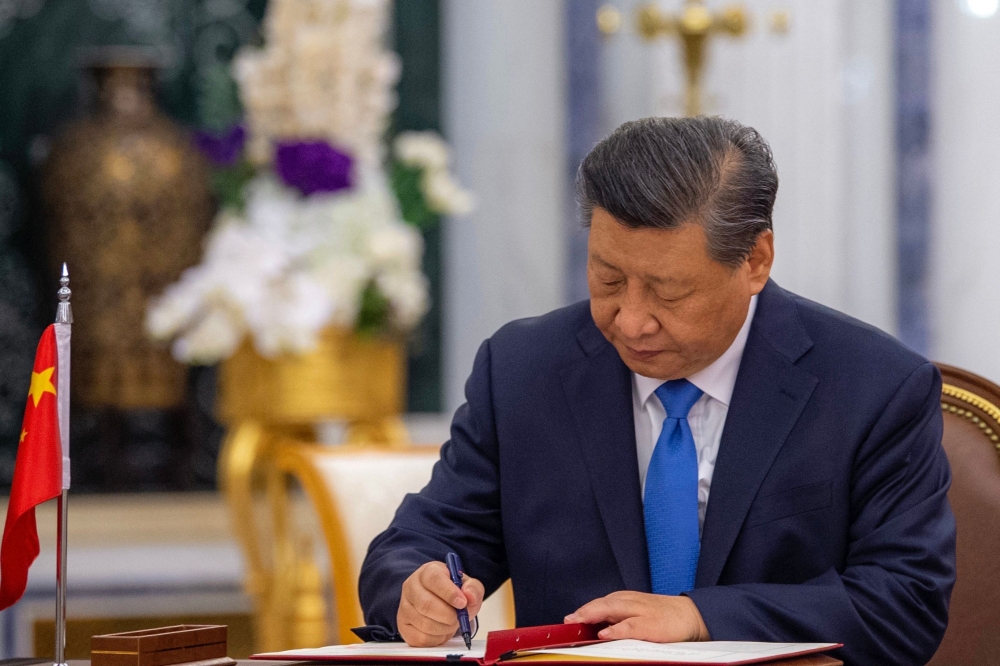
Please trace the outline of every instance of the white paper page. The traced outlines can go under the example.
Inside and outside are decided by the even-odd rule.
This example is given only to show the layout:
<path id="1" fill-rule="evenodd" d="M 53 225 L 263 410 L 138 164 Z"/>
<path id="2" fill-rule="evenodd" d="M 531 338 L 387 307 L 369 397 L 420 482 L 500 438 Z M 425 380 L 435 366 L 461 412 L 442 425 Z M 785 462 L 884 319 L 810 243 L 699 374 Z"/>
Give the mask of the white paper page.
<path id="1" fill-rule="evenodd" d="M 349 657 L 353 656 L 376 657 L 410 657 L 430 659 L 444 658 L 449 655 L 458 654 L 465 658 L 480 659 L 484 657 L 486 640 L 472 640 L 472 650 L 467 650 L 462 637 L 455 637 L 439 647 L 427 648 L 411 647 L 401 642 L 375 642 L 300 649 L 269 653 L 254 656 L 280 657 L 284 659 L 297 659 L 304 660 L 321 659 L 325 657 Z"/>
<path id="2" fill-rule="evenodd" d="M 625 660 L 670 663 L 736 663 L 752 659 L 775 658 L 810 650 L 833 648 L 837 644 L 825 643 L 784 643 L 717 641 L 663 644 L 637 640 L 619 640 L 598 644 L 569 648 L 559 648 L 519 652 L 522 654 L 541 653 L 585 657 L 599 657 Z"/>

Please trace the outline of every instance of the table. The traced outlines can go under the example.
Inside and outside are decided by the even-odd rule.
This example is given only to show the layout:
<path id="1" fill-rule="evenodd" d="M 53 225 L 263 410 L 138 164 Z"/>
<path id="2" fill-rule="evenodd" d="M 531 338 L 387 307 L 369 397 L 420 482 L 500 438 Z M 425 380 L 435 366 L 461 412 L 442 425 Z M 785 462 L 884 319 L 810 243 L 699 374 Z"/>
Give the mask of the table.
<path id="1" fill-rule="evenodd" d="M 803 657 L 762 663 L 760 666 L 843 666 L 843 662 L 825 655 L 815 655 Z M 311 662 L 287 662 L 238 660 L 237 666 L 303 666 Z M 51 661 L 36 659 L 9 659 L 0 661 L 0 666 L 31 666 L 45 664 L 51 665 Z M 90 666 L 90 660 L 68 660 L 68 666 Z M 441 666 L 438 661 L 435 666 Z"/>

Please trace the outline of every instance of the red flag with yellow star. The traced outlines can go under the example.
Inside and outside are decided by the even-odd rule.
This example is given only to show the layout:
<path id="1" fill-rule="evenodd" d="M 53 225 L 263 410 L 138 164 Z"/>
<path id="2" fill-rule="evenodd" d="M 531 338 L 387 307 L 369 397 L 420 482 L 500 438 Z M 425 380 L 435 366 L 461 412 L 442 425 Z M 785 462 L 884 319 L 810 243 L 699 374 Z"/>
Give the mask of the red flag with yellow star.
<path id="1" fill-rule="evenodd" d="M 57 393 L 58 354 L 55 325 L 50 325 L 44 332 L 38 345 L 16 460 L 6 520 L 0 550 L 0 611 L 12 605 L 23 595 L 26 586 L 29 567 L 40 553 L 35 518 L 35 506 L 61 495 L 63 484 L 63 455 L 60 443 L 60 426 Z"/>

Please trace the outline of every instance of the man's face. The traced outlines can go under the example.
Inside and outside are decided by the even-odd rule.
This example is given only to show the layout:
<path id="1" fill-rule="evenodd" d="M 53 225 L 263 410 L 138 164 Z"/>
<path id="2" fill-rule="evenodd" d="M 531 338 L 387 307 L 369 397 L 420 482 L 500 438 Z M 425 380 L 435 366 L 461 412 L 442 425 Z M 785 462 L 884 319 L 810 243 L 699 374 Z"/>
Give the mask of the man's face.
<path id="1" fill-rule="evenodd" d="M 593 319 L 605 337 L 614 345 L 624 362 L 632 371 L 645 376 L 666 380 L 686 377 L 703 369 L 720 357 L 732 343 L 745 320 L 751 297 L 762 290 L 767 281 L 773 259 L 773 236 L 770 230 L 761 234 L 749 258 L 737 267 L 725 266 L 709 257 L 704 230 L 700 224 L 688 223 L 674 229 L 631 228 L 621 224 L 605 210 L 596 207 L 592 214 L 588 248 L 588 281 Z"/>

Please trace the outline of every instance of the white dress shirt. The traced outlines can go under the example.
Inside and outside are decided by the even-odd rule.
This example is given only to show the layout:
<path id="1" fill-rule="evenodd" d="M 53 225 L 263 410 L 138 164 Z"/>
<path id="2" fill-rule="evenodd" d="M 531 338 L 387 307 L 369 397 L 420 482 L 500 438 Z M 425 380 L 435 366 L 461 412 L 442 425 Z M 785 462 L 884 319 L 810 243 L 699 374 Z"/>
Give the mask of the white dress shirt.
<path id="1" fill-rule="evenodd" d="M 751 298 L 746 320 L 731 345 L 713 364 L 686 378 L 704 393 L 692 407 L 687 417 L 697 449 L 699 482 L 698 490 L 699 530 L 703 527 L 713 473 L 730 402 L 757 302 L 757 295 Z M 664 406 L 653 393 L 664 381 L 632 373 L 633 399 L 633 411 L 641 488 L 644 496 L 646 476 L 652 454 L 667 415 Z"/>

